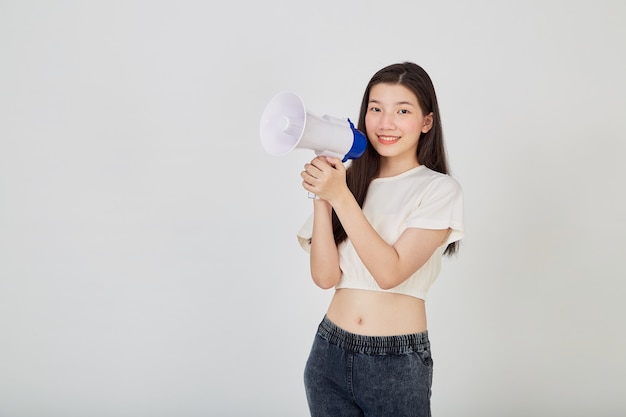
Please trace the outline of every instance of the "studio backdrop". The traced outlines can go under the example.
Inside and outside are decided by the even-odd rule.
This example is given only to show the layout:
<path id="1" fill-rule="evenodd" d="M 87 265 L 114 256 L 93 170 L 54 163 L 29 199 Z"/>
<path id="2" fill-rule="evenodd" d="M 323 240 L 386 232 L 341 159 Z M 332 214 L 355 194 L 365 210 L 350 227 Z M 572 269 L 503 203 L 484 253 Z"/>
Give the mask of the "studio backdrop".
<path id="1" fill-rule="evenodd" d="M 580 417 L 625 415 L 626 373 L 624 320 L 626 233 L 624 192 L 626 137 L 626 2 L 604 1 L 285 1 L 272 2 L 0 0 L 0 417 L 307 416 L 302 374 L 314 334 L 332 294 L 311 283 L 307 255 L 297 244 L 296 233 L 313 209 L 298 175 L 315 152 L 301 148 L 280 156 L 268 154 L 260 142 L 260 119 L 267 102 L 280 91 L 295 91 L 312 113 L 356 120 L 364 88 L 376 70 L 395 62 L 412 61 L 427 69 L 437 90 L 452 173 L 464 190 L 466 233 L 458 255 L 444 260 L 442 272 L 428 296 L 427 307 L 435 366 L 432 403 L 434 416 Z"/>

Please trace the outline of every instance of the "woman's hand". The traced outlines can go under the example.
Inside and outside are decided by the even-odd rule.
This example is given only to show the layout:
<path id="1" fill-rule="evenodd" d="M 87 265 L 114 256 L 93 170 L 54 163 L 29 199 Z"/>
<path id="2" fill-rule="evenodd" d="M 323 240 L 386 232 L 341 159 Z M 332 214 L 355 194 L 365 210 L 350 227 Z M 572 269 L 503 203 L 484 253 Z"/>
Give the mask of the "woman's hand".
<path id="1" fill-rule="evenodd" d="M 303 180 L 302 184 L 304 189 L 314 194 L 321 199 L 328 201 L 331 205 L 338 199 L 345 195 L 346 192 L 350 192 L 346 183 L 346 169 L 340 159 L 328 156 L 318 156 L 309 163 L 305 164 L 304 171 L 300 174 Z"/>

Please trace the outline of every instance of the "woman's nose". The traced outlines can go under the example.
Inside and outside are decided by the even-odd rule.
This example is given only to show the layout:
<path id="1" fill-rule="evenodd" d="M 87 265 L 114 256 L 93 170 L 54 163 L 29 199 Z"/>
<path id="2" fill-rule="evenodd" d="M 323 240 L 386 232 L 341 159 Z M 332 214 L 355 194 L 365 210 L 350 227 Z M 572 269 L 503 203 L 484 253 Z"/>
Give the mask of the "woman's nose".
<path id="1" fill-rule="evenodd" d="M 385 129 L 391 129 L 395 128 L 395 124 L 394 117 L 393 113 L 383 113 L 381 117 L 381 127 Z"/>

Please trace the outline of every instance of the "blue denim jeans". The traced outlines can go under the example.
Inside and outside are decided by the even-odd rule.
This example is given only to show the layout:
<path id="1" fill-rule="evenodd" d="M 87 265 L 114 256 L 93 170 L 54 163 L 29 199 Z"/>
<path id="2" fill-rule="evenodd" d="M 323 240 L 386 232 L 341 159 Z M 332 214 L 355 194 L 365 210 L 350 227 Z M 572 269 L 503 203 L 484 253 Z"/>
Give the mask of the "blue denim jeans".
<path id="1" fill-rule="evenodd" d="M 312 417 L 357 417 L 424 417 L 431 416 L 430 405 L 433 365 L 427 331 L 421 333 L 395 336 L 366 336 L 350 333 L 338 327 L 325 316 L 318 329 L 305 369 L 304 376 L 307 399 L 310 411 Z"/>

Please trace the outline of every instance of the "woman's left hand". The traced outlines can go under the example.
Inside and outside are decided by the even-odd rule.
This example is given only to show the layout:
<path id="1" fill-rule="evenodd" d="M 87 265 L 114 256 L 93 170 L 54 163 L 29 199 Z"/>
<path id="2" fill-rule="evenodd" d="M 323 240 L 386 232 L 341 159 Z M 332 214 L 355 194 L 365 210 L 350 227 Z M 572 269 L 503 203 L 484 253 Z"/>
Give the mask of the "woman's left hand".
<path id="1" fill-rule="evenodd" d="M 340 197 L 347 191 L 349 192 L 346 182 L 346 170 L 341 160 L 337 158 L 328 156 L 318 156 L 309 163 L 305 164 L 304 171 L 300 174 L 303 180 L 302 184 L 305 189 L 318 197 L 327 201 L 332 205 L 333 201 Z"/>

